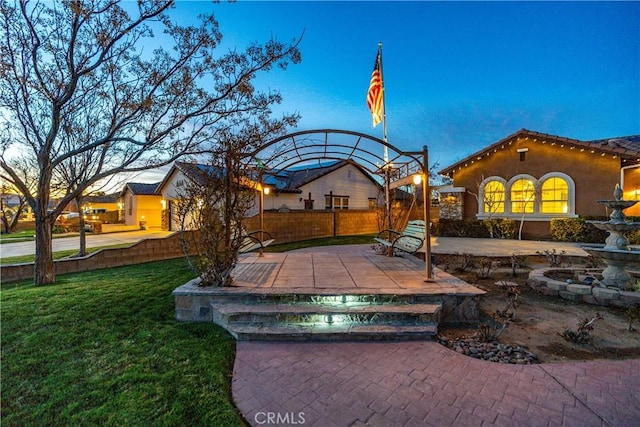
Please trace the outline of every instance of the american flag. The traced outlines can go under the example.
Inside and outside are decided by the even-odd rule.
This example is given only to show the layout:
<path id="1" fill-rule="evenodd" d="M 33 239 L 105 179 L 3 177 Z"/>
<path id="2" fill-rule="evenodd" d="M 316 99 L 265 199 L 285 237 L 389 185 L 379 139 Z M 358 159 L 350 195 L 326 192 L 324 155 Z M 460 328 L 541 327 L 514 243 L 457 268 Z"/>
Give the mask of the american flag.
<path id="1" fill-rule="evenodd" d="M 374 127 L 382 121 L 383 111 L 383 86 L 381 66 L 381 53 L 378 52 L 371 78 L 367 95 L 367 105 L 372 114 L 373 126 Z"/>

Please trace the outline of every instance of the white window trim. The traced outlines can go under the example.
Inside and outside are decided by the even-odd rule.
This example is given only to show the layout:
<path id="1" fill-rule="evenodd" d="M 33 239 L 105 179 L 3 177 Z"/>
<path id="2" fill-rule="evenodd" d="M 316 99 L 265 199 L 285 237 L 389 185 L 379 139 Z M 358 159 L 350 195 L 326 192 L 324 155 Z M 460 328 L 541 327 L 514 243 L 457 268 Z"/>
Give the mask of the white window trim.
<path id="1" fill-rule="evenodd" d="M 545 181 L 551 178 L 561 178 L 567 183 L 568 187 L 568 212 L 565 214 L 545 214 L 539 213 L 540 216 L 545 217 L 564 217 L 573 218 L 578 217 L 575 213 L 575 184 L 573 180 L 570 176 L 560 172 L 551 172 L 542 176 L 539 180 L 539 192 L 541 193 L 542 186 Z M 540 212 L 540 205 L 539 208 L 537 212 Z"/>
<path id="2" fill-rule="evenodd" d="M 544 174 L 539 180 L 528 174 L 517 174 L 508 181 L 501 177 L 497 176 L 492 176 L 485 179 L 481 182 L 479 190 L 477 219 L 501 218 L 522 219 L 522 213 L 511 213 L 511 188 L 514 182 L 521 179 L 526 179 L 533 182 L 536 195 L 534 203 L 534 212 L 525 214 L 525 221 L 549 221 L 555 218 L 577 218 L 575 211 L 575 182 L 570 176 L 560 172 L 552 172 Z M 568 212 L 565 214 L 552 213 L 554 214 L 544 214 L 540 212 L 541 206 L 541 202 L 540 197 L 542 185 L 547 179 L 556 177 L 566 181 L 568 186 Z M 504 213 L 484 213 L 484 188 L 489 181 L 499 181 L 504 185 L 505 191 Z"/>
<path id="3" fill-rule="evenodd" d="M 503 217 L 507 211 L 506 201 L 507 195 L 507 182 L 504 178 L 497 176 L 492 176 L 487 178 L 482 181 L 479 188 L 478 203 L 478 213 L 477 215 L 478 219 L 481 219 L 497 217 Z M 484 213 L 484 204 L 485 188 L 488 183 L 493 181 L 499 181 L 503 186 L 505 190 L 504 211 L 503 213 Z"/>

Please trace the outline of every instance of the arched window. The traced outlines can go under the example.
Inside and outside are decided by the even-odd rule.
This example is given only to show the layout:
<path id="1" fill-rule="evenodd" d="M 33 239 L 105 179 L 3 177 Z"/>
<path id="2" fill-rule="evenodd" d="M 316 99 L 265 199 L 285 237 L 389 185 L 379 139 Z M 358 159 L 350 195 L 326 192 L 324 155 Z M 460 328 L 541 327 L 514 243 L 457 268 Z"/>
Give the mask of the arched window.
<path id="1" fill-rule="evenodd" d="M 486 183 L 484 187 L 483 200 L 483 212 L 487 214 L 501 213 L 505 213 L 505 188 L 503 183 L 497 180 L 491 180 Z"/>
<path id="2" fill-rule="evenodd" d="M 534 184 L 530 179 L 522 178 L 515 181 L 511 186 L 510 197 L 511 195 L 511 213 L 534 213 L 535 197 L 535 188 Z"/>
<path id="3" fill-rule="evenodd" d="M 569 211 L 569 185 L 564 179 L 557 177 L 552 177 L 542 182 L 541 193 L 541 214 L 567 214 Z"/>

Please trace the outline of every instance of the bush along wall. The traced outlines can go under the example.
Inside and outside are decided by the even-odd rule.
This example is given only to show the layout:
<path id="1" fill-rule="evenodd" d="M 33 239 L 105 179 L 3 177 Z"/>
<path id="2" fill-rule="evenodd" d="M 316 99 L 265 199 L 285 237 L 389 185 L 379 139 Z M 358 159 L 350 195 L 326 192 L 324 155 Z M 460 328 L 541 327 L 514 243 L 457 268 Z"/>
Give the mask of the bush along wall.
<path id="1" fill-rule="evenodd" d="M 444 219 L 440 218 L 436 226 L 432 228 L 432 233 L 437 236 L 446 237 L 461 237 L 484 238 L 490 237 L 489 232 L 485 225 L 480 220 L 466 220 Z"/>
<path id="2" fill-rule="evenodd" d="M 589 243 L 604 243 L 608 233 L 595 227 L 595 226 L 586 221 L 590 220 L 607 221 L 607 217 L 595 217 L 590 219 L 582 218 L 572 218 L 552 219 L 550 225 L 551 240 L 568 242 Z M 631 236 L 627 236 L 631 240 Z"/>

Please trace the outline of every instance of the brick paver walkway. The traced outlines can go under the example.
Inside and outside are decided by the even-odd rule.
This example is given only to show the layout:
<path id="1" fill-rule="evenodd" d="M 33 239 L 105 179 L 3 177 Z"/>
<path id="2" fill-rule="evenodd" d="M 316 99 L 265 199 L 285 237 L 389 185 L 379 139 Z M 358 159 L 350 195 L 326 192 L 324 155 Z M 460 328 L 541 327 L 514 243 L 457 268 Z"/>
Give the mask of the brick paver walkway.
<path id="1" fill-rule="evenodd" d="M 299 425 L 323 427 L 338 426 L 456 426 L 569 426 L 584 427 L 595 426 L 640 427 L 640 359 L 629 360 L 529 365 L 506 365 L 478 360 L 457 353 L 433 341 L 427 342 L 297 343 L 237 342 L 232 388 L 234 402 L 250 425 Z M 517 247 L 510 241 L 493 242 L 495 254 L 530 253 L 544 249 L 544 242 L 521 243 Z M 465 239 L 450 239 L 440 243 L 450 245 L 435 250 L 466 252 L 468 243 Z M 320 249 L 337 253 L 353 253 L 359 251 L 357 245 Z M 310 248 L 299 252 L 316 252 L 320 248 Z M 485 250 L 485 245 L 469 245 Z"/>
<path id="2" fill-rule="evenodd" d="M 640 426 L 640 360 L 529 365 L 505 365 L 477 360 L 456 353 L 434 342 L 354 343 L 290 343 L 238 342 L 232 387 L 234 401 L 250 425 L 363 426 L 578 426 Z"/>

